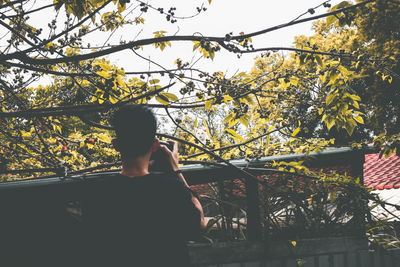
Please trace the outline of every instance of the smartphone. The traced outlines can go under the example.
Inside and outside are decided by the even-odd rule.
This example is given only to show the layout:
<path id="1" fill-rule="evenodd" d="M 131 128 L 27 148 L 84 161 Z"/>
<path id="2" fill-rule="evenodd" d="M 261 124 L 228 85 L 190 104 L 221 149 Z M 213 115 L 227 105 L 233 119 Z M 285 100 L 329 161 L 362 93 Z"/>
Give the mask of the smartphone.
<path id="1" fill-rule="evenodd" d="M 151 162 L 153 159 L 154 163 L 150 166 L 149 167 L 149 171 L 167 172 L 171 171 L 171 167 L 166 154 L 165 153 L 160 147 L 159 149 L 152 153 L 150 160 Z M 160 145 L 164 145 L 165 146 L 171 151 L 173 151 L 173 143 L 166 142 L 164 141 L 160 141 Z"/>

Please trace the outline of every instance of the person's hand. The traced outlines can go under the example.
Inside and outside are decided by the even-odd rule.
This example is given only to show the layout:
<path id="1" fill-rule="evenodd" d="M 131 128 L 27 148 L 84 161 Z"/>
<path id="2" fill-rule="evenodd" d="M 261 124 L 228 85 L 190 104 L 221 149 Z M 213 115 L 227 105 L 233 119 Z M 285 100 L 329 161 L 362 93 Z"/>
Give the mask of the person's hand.
<path id="1" fill-rule="evenodd" d="M 173 149 L 172 151 L 168 149 L 165 145 L 160 145 L 160 147 L 165 153 L 170 164 L 172 171 L 177 171 L 179 170 L 178 151 L 178 143 L 175 141 L 171 140 L 167 140 L 167 142 L 173 145 Z"/>

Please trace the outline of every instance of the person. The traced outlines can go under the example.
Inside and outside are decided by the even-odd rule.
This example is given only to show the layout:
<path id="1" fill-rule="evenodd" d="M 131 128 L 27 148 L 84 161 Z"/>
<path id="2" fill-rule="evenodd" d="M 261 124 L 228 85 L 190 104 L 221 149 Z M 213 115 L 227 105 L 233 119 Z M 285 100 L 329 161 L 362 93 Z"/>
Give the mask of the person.
<path id="1" fill-rule="evenodd" d="M 155 116 L 149 108 L 139 105 L 127 105 L 115 112 L 112 123 L 117 137 L 113 141 L 116 150 L 120 152 L 122 161 L 122 171 L 118 174 L 109 174 L 90 186 L 90 193 L 85 201 L 83 218 L 85 241 L 82 242 L 85 260 L 80 262 L 84 266 L 131 266 L 150 267 L 157 266 L 186 267 L 190 265 L 186 241 L 199 237 L 205 226 L 204 216 L 201 204 L 187 183 L 179 168 L 178 159 L 178 144 L 174 141 L 168 141 L 173 147 L 172 151 L 160 143 L 155 137 L 157 126 Z M 170 166 L 170 170 L 166 172 L 149 172 L 149 167 L 151 154 L 159 149 L 163 151 Z"/>

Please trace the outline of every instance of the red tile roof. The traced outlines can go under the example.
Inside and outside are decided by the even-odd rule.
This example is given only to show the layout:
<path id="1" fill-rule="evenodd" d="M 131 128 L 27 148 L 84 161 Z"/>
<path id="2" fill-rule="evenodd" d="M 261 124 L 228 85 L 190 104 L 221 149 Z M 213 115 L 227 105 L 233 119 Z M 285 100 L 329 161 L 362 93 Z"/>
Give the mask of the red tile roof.
<path id="1" fill-rule="evenodd" d="M 395 154 L 392 155 L 387 158 L 383 156 L 380 160 L 378 152 L 377 154 L 365 154 L 364 173 L 364 184 L 369 188 L 381 190 L 384 189 L 400 188 L 400 157 Z"/>
<path id="2" fill-rule="evenodd" d="M 400 157 L 394 154 L 387 158 L 383 157 L 379 160 L 379 153 L 374 154 L 365 154 L 364 173 L 364 184 L 369 188 L 377 190 L 397 188 L 400 188 Z M 207 196 L 213 198 L 216 196 L 215 192 L 211 186 L 207 184 L 191 186 L 191 188 L 201 196 Z M 327 166 L 322 169 L 325 171 L 335 171 L 342 174 L 351 174 L 351 165 L 345 166 Z M 236 184 L 231 188 L 233 189 L 232 194 L 238 196 L 245 196 L 245 191 L 244 184 L 239 180 L 233 180 L 233 184 Z M 274 185 L 277 181 L 277 175 L 269 175 L 271 180 L 267 181 L 269 185 Z"/>

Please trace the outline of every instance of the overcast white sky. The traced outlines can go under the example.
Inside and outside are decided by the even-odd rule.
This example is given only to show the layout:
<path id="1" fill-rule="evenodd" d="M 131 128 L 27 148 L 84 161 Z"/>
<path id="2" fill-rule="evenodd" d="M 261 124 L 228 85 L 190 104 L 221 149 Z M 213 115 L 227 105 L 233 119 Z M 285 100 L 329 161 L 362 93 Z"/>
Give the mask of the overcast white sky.
<path id="1" fill-rule="evenodd" d="M 151 9 L 143 15 L 145 21 L 144 25 L 127 26 L 115 32 L 108 43 L 113 44 L 118 44 L 120 40 L 129 41 L 153 37 L 153 31 L 165 30 L 167 35 L 182 35 L 201 34 L 205 36 L 223 36 L 227 33 L 237 34 L 241 32 L 249 33 L 291 21 L 309 9 L 322 4 L 325 0 L 248 0 L 244 1 L 234 0 L 215 0 L 209 5 L 207 0 L 176 0 L 172 1 L 160 0 L 148 0 L 147 2 L 155 7 L 162 7 L 167 10 L 172 6 L 176 7 L 176 16 L 185 16 L 195 14 L 196 7 L 203 4 L 208 10 L 193 18 L 179 21 L 174 24 L 168 23 L 163 15 Z M 194 67 L 211 72 L 219 70 L 231 75 L 239 71 L 250 71 L 253 65 L 256 54 L 248 54 L 239 59 L 234 54 L 222 51 L 216 54 L 214 60 L 204 59 L 200 60 Z M 163 52 L 150 46 L 138 51 L 142 56 L 152 59 L 168 69 L 175 67 L 174 62 L 178 57 L 188 62 L 199 57 L 198 53 L 194 55 L 192 50 L 193 42 L 174 42 L 171 48 L 166 48 Z M 291 46 L 295 36 L 302 35 L 311 35 L 311 21 L 279 30 L 253 38 L 254 48 L 277 46 Z M 107 57 L 111 62 L 123 67 L 127 71 L 160 70 L 160 67 L 150 64 L 146 61 L 137 57 L 132 51 L 123 51 Z M 40 26 L 46 29 L 51 17 L 47 10 L 37 16 L 33 16 L 29 22 L 39 28 Z M 98 33 L 89 35 L 89 40 L 92 46 L 103 45 L 106 41 L 108 33 Z M 325 13 L 328 9 L 320 6 L 314 15 Z M 138 7 L 128 16 L 132 19 L 140 13 Z M 330 0 L 332 7 L 342 0 Z M 132 7 L 138 6 L 138 2 L 131 0 Z M 301 18 L 310 17 L 310 13 Z M 51 82 L 49 76 L 46 81 Z M 91 52 L 87 50 L 82 53 Z"/>
<path id="2" fill-rule="evenodd" d="M 230 32 L 237 34 L 241 32 L 249 33 L 291 21 L 299 15 L 324 2 L 323 0 L 249 0 L 245 1 L 233 0 L 213 0 L 210 6 L 207 1 L 197 1 L 177 0 L 173 1 L 153 0 L 150 3 L 157 7 L 168 7 L 172 5 L 177 8 L 176 15 L 182 15 L 193 14 L 196 6 L 206 2 L 207 11 L 194 18 L 186 20 L 181 20 L 174 24 L 165 23 L 165 18 L 153 11 L 148 12 L 145 16 L 146 21 L 138 38 L 145 38 L 152 37 L 152 33 L 157 30 L 166 30 L 168 35 L 176 33 L 180 35 L 199 33 L 205 36 L 222 36 Z M 244 55 L 241 59 L 230 53 L 225 52 L 216 54 L 214 61 L 204 59 L 196 66 L 211 71 L 219 70 L 231 73 L 238 71 L 249 71 L 253 65 L 255 54 Z M 291 46 L 295 36 L 302 35 L 311 35 L 311 21 L 253 38 L 254 47 Z M 141 54 L 161 63 L 168 68 L 173 67 L 174 60 L 179 57 L 188 61 L 193 57 L 192 49 L 193 43 L 174 43 L 172 48 L 168 48 L 161 52 L 146 48 Z M 147 63 L 134 57 L 132 52 L 126 52 L 110 58 L 123 65 L 129 71 L 143 70 Z M 116 34 L 117 38 L 127 39 L 134 33 L 136 37 L 137 28 L 131 32 L 127 30 Z M 327 8 L 319 7 L 314 15 L 326 12 Z M 342 1 L 336 0 L 329 1 L 334 6 Z M 312 16 L 309 14 L 303 17 Z M 153 65 L 152 69 L 157 67 Z"/>

